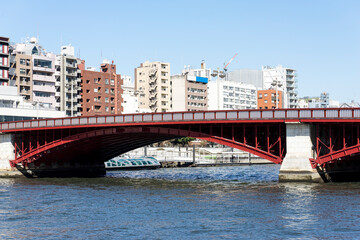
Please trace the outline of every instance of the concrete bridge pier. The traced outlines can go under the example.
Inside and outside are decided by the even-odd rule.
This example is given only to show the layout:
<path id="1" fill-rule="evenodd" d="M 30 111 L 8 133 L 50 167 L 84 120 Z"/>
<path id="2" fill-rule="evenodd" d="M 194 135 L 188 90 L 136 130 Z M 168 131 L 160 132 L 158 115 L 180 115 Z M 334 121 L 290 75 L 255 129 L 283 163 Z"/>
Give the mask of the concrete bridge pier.
<path id="1" fill-rule="evenodd" d="M 14 138 L 13 134 L 4 134 L 0 133 L 0 171 L 7 171 L 11 170 L 11 166 L 10 165 L 9 160 L 14 160 L 15 158 L 15 149 Z"/>
<path id="2" fill-rule="evenodd" d="M 295 122 L 286 123 L 286 147 L 287 151 L 284 159 L 280 168 L 279 178 L 279 182 L 322 182 L 322 179 L 316 169 L 312 169 L 309 159 L 314 157 L 314 152 L 313 147 L 311 126 L 310 124 Z"/>

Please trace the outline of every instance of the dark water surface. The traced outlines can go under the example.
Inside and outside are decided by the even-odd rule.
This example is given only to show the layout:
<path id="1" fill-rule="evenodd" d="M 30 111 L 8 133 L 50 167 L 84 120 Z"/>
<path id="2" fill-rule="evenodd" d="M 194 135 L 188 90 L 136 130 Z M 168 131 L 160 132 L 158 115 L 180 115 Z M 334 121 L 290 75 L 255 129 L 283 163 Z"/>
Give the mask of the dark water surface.
<path id="1" fill-rule="evenodd" d="M 346 239 L 360 239 L 360 183 L 302 184 L 282 184 L 277 182 L 279 167 L 274 165 L 253 166 L 209 168 L 188 168 L 117 172 L 109 173 L 106 178 L 88 179 L 0 179 L 0 239 Z"/>

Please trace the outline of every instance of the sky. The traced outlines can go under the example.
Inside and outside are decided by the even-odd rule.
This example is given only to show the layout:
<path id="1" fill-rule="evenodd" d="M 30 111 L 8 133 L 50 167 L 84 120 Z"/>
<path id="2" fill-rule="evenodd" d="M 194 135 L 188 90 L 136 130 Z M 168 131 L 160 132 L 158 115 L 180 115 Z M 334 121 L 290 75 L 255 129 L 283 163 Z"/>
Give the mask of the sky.
<path id="1" fill-rule="evenodd" d="M 78 1 L 13 0 L 1 2 L 0 27 L 0 36 L 10 37 L 11 42 L 21 42 L 32 36 L 38 37 L 41 45 L 49 52 L 60 53 L 60 46 L 70 44 L 74 46 L 76 54 L 86 61 L 86 67 L 99 67 L 103 59 L 114 60 L 119 74 L 133 76 L 135 68 L 145 61 L 162 61 L 171 63 L 171 74 L 179 74 L 186 64 L 198 69 L 202 60 L 206 61 L 206 66 L 212 69 L 220 68 L 236 54 L 238 54 L 228 68 L 229 72 L 236 69 L 259 69 L 263 66 L 272 66 L 283 65 L 297 70 L 299 96 L 319 96 L 323 92 L 328 92 L 331 99 L 343 102 L 360 101 L 360 0 L 253 0 L 243 1 L 239 0 L 229 1 L 224 0 L 170 1 L 155 0 L 151 1 L 132 0 Z"/>

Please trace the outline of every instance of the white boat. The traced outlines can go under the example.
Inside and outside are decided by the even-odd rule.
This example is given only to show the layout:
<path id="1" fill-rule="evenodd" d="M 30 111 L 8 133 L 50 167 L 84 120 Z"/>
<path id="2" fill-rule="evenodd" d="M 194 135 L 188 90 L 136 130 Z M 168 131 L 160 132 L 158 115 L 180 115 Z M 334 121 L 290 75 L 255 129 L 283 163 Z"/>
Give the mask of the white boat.
<path id="1" fill-rule="evenodd" d="M 104 163 L 105 165 L 106 170 L 129 170 L 150 169 L 155 169 L 160 167 L 160 164 L 158 160 L 153 157 L 143 156 L 145 157 L 133 158 L 128 158 L 120 157 L 114 158 Z"/>

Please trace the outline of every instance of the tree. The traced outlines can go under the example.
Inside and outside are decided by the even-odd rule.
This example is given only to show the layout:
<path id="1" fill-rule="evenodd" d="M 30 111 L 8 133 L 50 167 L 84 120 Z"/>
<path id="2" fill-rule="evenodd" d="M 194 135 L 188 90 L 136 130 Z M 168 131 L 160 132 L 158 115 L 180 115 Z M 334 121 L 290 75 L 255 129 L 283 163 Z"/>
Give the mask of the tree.
<path id="1" fill-rule="evenodd" d="M 190 142 L 194 140 L 195 140 L 195 138 L 189 137 L 181 137 L 183 138 L 178 138 L 171 141 L 172 144 L 177 145 L 181 145 L 183 147 L 189 143 Z"/>

